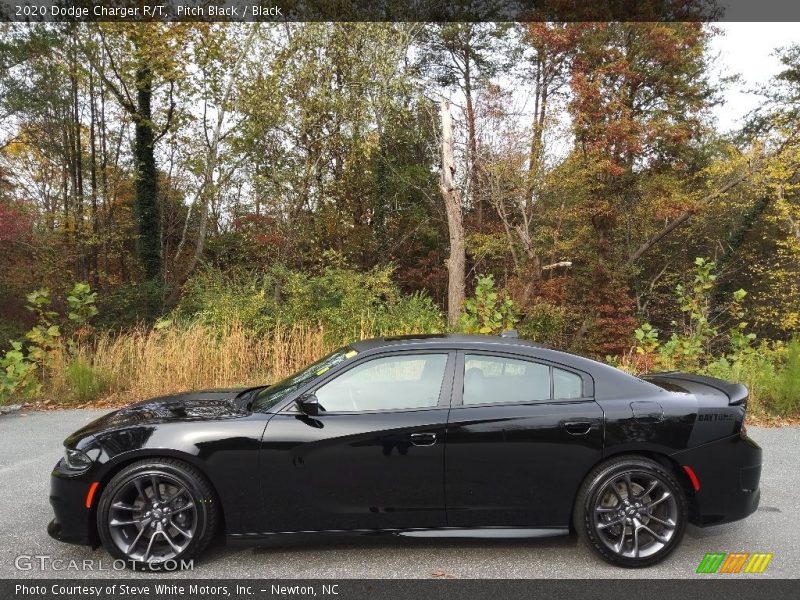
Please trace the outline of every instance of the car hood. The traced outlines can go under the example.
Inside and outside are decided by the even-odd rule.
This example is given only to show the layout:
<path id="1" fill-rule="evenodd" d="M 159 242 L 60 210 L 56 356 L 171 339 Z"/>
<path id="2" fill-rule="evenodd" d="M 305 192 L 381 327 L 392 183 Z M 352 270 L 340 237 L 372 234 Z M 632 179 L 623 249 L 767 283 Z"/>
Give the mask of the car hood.
<path id="1" fill-rule="evenodd" d="M 247 388 L 221 389 L 196 391 L 155 398 L 136 403 L 98 418 L 74 433 L 65 441 L 66 445 L 85 437 L 99 434 L 106 431 L 139 425 L 205 421 L 237 418 L 250 414 L 245 410 L 240 408 L 234 400 L 236 396 Z"/>

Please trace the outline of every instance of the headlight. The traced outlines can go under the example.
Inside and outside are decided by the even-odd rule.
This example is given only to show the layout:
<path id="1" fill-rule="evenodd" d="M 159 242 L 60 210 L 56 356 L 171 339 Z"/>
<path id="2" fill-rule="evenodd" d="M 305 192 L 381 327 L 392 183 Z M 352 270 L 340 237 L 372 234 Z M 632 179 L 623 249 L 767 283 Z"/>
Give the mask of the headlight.
<path id="1" fill-rule="evenodd" d="M 64 462 L 65 466 L 70 470 L 75 471 L 86 471 L 92 464 L 92 460 L 84 453 L 78 450 L 70 449 L 65 449 Z"/>

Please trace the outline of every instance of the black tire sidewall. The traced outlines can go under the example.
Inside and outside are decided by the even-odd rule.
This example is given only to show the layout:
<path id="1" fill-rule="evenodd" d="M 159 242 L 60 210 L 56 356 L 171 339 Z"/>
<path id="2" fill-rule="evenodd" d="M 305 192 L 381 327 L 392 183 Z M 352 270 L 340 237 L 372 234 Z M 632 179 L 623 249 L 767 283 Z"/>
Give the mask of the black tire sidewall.
<path id="1" fill-rule="evenodd" d="M 123 560 L 127 566 L 137 570 L 165 570 L 169 560 L 175 561 L 176 565 L 174 570 L 178 570 L 182 560 L 186 561 L 192 559 L 204 549 L 213 533 L 214 518 L 211 511 L 215 510 L 213 494 L 209 494 L 208 486 L 194 473 L 194 469 L 184 467 L 177 461 L 166 461 L 155 460 L 136 463 L 125 468 L 113 477 L 102 493 L 97 512 L 97 528 L 100 539 L 105 549 L 116 559 Z M 185 486 L 191 496 L 196 508 L 197 527 L 192 539 L 182 553 L 163 563 L 138 561 L 131 559 L 119 548 L 111 537 L 108 523 L 111 503 L 117 491 L 132 480 L 148 472 L 176 479 Z"/>
<path id="2" fill-rule="evenodd" d="M 679 544 L 684 535 L 688 519 L 688 503 L 684 489 L 670 470 L 659 463 L 645 458 L 630 457 L 616 459 L 599 466 L 590 473 L 581 488 L 576 506 L 574 525 L 578 533 L 595 553 L 610 563 L 627 568 L 641 568 L 651 566 L 666 558 Z M 598 496 L 609 479 L 626 472 L 644 472 L 656 476 L 666 484 L 677 503 L 678 521 L 674 535 L 666 546 L 651 556 L 638 559 L 620 556 L 604 545 L 592 523 L 594 507 Z"/>

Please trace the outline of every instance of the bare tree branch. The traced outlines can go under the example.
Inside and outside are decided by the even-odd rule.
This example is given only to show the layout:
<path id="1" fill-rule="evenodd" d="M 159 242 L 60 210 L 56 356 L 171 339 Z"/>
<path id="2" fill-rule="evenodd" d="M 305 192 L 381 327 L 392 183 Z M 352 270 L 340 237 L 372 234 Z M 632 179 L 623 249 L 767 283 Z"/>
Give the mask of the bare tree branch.
<path id="1" fill-rule="evenodd" d="M 687 209 L 643 243 L 631 254 L 626 262 L 626 266 L 631 266 L 634 264 L 661 241 L 674 231 L 690 220 L 695 213 L 697 209 Z M 701 204 L 709 204 L 718 198 L 745 181 L 751 176 L 751 171 L 749 168 L 745 173 L 733 178 L 716 190 L 702 199 Z"/>
<path id="2" fill-rule="evenodd" d="M 95 69 L 116 98 L 126 111 L 135 116 L 137 112 L 136 106 L 127 89 L 124 83 L 124 79 L 121 75 L 116 66 L 113 55 L 108 46 L 104 33 L 100 30 L 99 32 L 104 51 L 109 60 L 109 64 L 116 77 L 122 86 L 123 93 L 108 77 L 104 69 L 99 65 L 94 65 Z M 84 46 L 84 53 L 91 58 L 93 53 L 85 52 Z"/>
<path id="3" fill-rule="evenodd" d="M 163 128 L 154 138 L 154 143 L 156 143 L 164 137 L 171 127 L 176 106 L 176 103 L 174 99 L 174 91 L 175 81 L 170 79 L 169 102 L 169 106 Z"/>

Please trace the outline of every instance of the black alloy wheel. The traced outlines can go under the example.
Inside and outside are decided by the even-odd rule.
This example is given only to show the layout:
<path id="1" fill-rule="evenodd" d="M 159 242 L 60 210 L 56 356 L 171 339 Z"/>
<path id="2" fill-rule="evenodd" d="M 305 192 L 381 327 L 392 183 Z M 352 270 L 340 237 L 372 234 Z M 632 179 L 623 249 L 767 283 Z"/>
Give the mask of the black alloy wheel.
<path id="1" fill-rule="evenodd" d="M 611 460 L 595 468 L 586 479 L 579 492 L 575 510 L 574 525 L 579 534 L 596 553 L 612 564 L 633 568 L 650 566 L 662 560 L 677 546 L 684 534 L 688 516 L 686 493 L 671 471 L 660 464 L 647 458 L 626 456 Z"/>
<path id="2" fill-rule="evenodd" d="M 214 536 L 218 519 L 214 493 L 204 476 L 190 465 L 173 459 L 155 459 L 135 463 L 123 469 L 111 481 L 102 494 L 97 510 L 98 530 L 103 545 L 115 559 L 125 560 L 128 565 L 138 569 L 179 568 L 181 563 L 194 558 L 202 552 Z"/>

